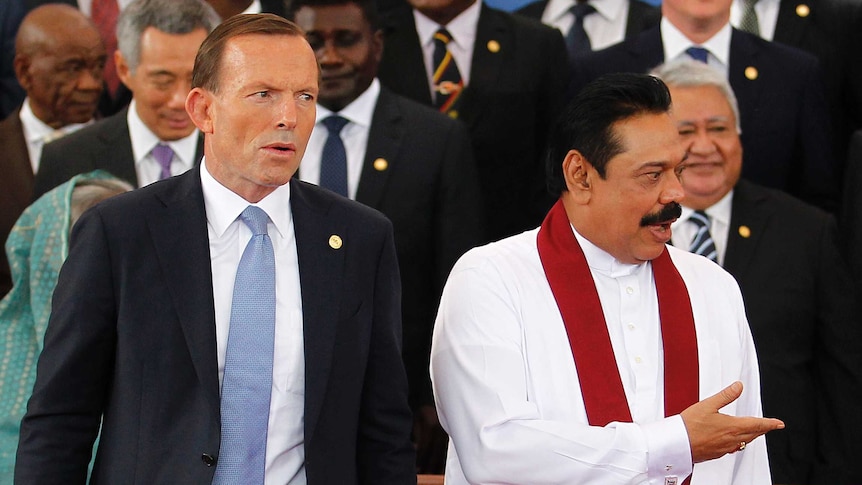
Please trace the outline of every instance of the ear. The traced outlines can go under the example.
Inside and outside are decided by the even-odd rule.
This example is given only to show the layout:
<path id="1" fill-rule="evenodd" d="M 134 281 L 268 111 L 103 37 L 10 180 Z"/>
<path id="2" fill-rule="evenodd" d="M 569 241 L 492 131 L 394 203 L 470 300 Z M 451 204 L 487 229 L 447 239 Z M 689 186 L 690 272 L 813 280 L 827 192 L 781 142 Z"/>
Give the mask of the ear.
<path id="1" fill-rule="evenodd" d="M 382 59 L 383 50 L 385 47 L 384 37 L 384 33 L 382 29 L 379 29 L 373 32 L 371 40 L 373 48 L 374 56 L 376 62 L 378 66 Z"/>
<path id="2" fill-rule="evenodd" d="M 16 77 L 20 85 L 25 91 L 29 92 L 32 89 L 33 79 L 30 73 L 31 60 L 29 56 L 23 54 L 19 54 L 14 57 L 13 66 Z"/>
<path id="3" fill-rule="evenodd" d="M 125 85 L 131 89 L 133 86 L 131 76 L 132 78 L 132 74 L 130 68 L 124 57 L 118 49 L 114 53 L 114 59 L 117 73 L 118 77 Z"/>
<path id="4" fill-rule="evenodd" d="M 596 172 L 593 170 L 591 165 L 583 155 L 577 150 L 570 150 L 567 154 L 562 165 L 564 178 L 566 182 L 567 190 L 575 200 L 585 202 L 589 200 L 592 190 L 593 177 Z"/>
<path id="5" fill-rule="evenodd" d="M 212 95 L 210 92 L 198 87 L 191 90 L 186 100 L 186 109 L 192 121 L 202 133 L 213 134 L 212 105 Z"/>

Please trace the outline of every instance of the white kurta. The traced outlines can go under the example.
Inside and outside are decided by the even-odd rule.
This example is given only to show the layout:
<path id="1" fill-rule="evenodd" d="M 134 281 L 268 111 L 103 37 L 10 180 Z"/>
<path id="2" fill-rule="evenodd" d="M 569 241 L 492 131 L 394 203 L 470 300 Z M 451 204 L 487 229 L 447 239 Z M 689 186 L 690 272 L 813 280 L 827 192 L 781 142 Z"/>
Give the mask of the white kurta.
<path id="1" fill-rule="evenodd" d="M 589 426 L 564 324 L 541 265 L 536 244 L 537 229 L 467 252 L 454 267 L 444 290 L 435 327 L 431 357 L 431 373 L 440 421 L 451 437 L 446 472 L 447 485 L 472 484 L 662 484 L 679 482 L 692 471 L 690 445 L 680 416 L 663 417 L 663 366 L 657 304 L 651 265 L 623 265 L 579 236 L 599 293 L 615 355 L 620 375 L 635 423 L 611 423 L 603 428 Z M 757 362 L 740 292 L 734 279 L 719 266 L 702 257 L 671 247 L 667 248 L 689 291 L 698 339 L 700 398 L 707 398 L 738 379 L 746 386 L 740 399 L 722 409 L 723 414 L 762 416 Z M 692 485 L 738 484 L 743 485 L 771 484 L 763 437 L 747 445 L 746 450 L 694 466 Z"/>

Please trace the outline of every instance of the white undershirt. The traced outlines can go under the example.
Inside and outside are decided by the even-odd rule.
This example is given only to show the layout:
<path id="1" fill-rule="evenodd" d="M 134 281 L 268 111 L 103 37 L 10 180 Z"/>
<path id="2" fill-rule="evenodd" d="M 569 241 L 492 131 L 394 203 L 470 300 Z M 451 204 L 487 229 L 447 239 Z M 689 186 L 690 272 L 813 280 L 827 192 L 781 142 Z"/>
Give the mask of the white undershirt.
<path id="1" fill-rule="evenodd" d="M 273 244 L 276 266 L 276 316 L 272 390 L 266 450 L 266 464 L 265 481 L 267 485 L 306 485 L 304 438 L 305 367 L 302 308 L 295 234 L 290 206 L 290 189 L 288 185 L 281 186 L 258 203 L 251 204 L 215 180 L 207 169 L 205 162 L 201 166 L 201 179 L 207 218 L 215 314 L 219 383 L 223 377 L 235 277 L 241 256 L 251 236 L 251 231 L 238 217 L 248 205 L 260 206 L 269 216 L 268 232 Z"/>

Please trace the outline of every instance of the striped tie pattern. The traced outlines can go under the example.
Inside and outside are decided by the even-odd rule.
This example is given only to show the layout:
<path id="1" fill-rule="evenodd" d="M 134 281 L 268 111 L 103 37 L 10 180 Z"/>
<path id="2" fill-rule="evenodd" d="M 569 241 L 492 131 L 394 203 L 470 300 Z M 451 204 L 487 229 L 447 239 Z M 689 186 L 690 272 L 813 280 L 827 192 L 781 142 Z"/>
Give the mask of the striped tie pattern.
<path id="1" fill-rule="evenodd" d="M 755 7 L 757 0 L 743 0 L 744 5 L 743 14 L 739 26 L 740 29 L 755 35 L 760 36 L 759 23 Z"/>
<path id="2" fill-rule="evenodd" d="M 446 29 L 441 28 L 433 35 L 434 47 L 433 61 L 434 69 L 432 80 L 435 93 L 434 105 L 438 110 L 457 118 L 456 103 L 463 89 L 463 81 L 455 60 L 446 45 L 453 39 Z"/>
<path id="3" fill-rule="evenodd" d="M 703 211 L 695 211 L 688 219 L 697 226 L 698 230 L 689 247 L 689 251 L 696 254 L 704 256 L 717 263 L 717 253 L 715 245 L 709 230 L 710 221 L 708 215 Z"/>

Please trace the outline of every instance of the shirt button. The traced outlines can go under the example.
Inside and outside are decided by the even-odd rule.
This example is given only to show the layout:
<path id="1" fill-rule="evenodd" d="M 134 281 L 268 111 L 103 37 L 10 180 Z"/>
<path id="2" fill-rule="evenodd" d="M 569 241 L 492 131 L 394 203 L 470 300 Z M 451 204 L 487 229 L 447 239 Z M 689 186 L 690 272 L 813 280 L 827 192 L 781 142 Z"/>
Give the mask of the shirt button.
<path id="1" fill-rule="evenodd" d="M 626 293 L 630 295 L 634 293 L 634 289 L 633 288 L 629 286 L 630 287 L 626 287 Z"/>
<path id="2" fill-rule="evenodd" d="M 642 363 L 642 359 L 639 357 L 635 357 L 635 361 L 637 364 L 641 364 Z"/>
<path id="3" fill-rule="evenodd" d="M 629 323 L 627 326 L 628 329 L 631 330 L 635 330 L 636 327 L 635 326 L 633 323 Z"/>

